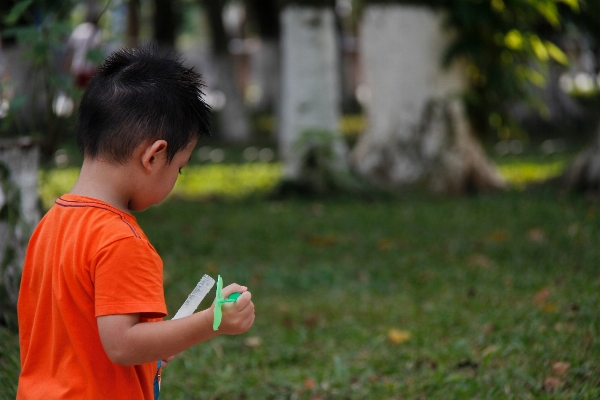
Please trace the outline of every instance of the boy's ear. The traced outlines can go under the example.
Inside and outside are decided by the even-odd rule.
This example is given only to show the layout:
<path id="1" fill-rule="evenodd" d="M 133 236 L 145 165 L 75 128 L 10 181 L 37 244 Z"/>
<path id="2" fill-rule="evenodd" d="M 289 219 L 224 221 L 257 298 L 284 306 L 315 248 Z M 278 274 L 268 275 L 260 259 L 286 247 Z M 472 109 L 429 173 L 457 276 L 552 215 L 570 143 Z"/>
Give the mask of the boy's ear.
<path id="1" fill-rule="evenodd" d="M 158 160 L 166 157 L 167 143 L 165 140 L 158 140 L 149 143 L 144 149 L 142 153 L 141 160 L 143 166 L 147 173 L 150 173 L 155 166 L 157 161 Z"/>

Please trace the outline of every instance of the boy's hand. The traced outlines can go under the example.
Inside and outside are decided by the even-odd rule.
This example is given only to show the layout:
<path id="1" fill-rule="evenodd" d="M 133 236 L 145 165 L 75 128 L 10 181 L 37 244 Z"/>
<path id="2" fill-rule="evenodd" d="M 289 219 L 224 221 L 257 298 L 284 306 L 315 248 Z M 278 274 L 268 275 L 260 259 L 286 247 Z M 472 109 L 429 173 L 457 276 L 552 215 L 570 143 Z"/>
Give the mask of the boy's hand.
<path id="1" fill-rule="evenodd" d="M 222 334 L 234 335 L 244 333 L 252 326 L 255 317 L 254 310 L 254 305 L 251 299 L 251 294 L 246 287 L 234 283 L 229 285 L 223 289 L 223 297 L 228 298 L 232 293 L 239 292 L 243 294 L 234 302 L 224 303 L 222 307 L 223 317 L 218 332 Z"/>

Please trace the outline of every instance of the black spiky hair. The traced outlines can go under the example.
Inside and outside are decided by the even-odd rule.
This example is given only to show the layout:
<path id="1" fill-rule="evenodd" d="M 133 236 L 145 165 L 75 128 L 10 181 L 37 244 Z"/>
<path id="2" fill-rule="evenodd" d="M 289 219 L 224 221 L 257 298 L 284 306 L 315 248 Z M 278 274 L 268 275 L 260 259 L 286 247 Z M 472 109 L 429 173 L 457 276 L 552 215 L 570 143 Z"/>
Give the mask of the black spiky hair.
<path id="1" fill-rule="evenodd" d="M 200 74 L 183 65 L 179 56 L 173 51 L 160 52 L 157 46 L 153 43 L 130 49 L 122 49 L 111 54 L 98 68 L 83 96 L 80 104 L 76 132 L 78 145 L 86 157 L 94 158 L 99 157 L 111 162 L 124 163 L 131 157 L 135 148 L 145 141 L 164 139 L 167 143 L 167 159 L 169 163 L 177 153 L 185 148 L 196 138 L 210 135 L 211 109 L 204 101 L 203 84 Z"/>

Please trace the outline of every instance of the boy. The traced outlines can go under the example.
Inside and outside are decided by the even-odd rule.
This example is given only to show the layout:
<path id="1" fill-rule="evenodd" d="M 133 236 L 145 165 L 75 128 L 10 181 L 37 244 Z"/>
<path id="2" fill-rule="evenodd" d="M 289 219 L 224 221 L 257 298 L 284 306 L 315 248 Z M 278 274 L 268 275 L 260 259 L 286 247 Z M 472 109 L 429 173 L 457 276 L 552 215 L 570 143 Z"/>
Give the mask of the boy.
<path id="1" fill-rule="evenodd" d="M 246 287 L 234 284 L 222 289 L 225 298 L 234 292 L 243 292 L 238 300 L 225 310 L 219 331 L 212 331 L 213 307 L 178 320 L 161 321 L 166 314 L 162 282 L 162 262 L 129 211 L 140 211 L 164 199 L 172 189 L 179 173 L 189 160 L 198 138 L 208 133 L 210 110 L 202 99 L 200 75 L 182 66 L 172 54 L 159 55 L 154 46 L 146 46 L 136 49 L 118 51 L 107 58 L 91 81 L 81 101 L 77 126 L 77 140 L 85 156 L 78 180 L 70 193 L 62 196 L 43 218 L 31 238 L 23 272 L 18 306 L 21 356 L 21 370 L 17 399 L 152 399 L 154 378 L 158 360 L 170 361 L 177 353 L 220 334 L 239 334 L 248 330 L 254 322 L 254 306 Z"/>

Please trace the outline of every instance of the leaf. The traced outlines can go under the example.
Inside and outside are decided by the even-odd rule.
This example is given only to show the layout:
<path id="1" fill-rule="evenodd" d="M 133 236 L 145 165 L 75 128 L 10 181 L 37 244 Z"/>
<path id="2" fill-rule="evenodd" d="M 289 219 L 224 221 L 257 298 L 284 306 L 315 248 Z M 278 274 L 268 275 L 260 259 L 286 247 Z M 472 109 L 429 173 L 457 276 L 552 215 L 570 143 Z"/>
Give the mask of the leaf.
<path id="1" fill-rule="evenodd" d="M 528 80 L 533 84 L 541 88 L 542 87 L 546 84 L 546 79 L 543 74 L 536 70 L 531 68 L 525 68 L 525 75 Z"/>
<path id="2" fill-rule="evenodd" d="M 545 2 L 537 1 L 535 3 L 538 11 L 549 23 L 555 27 L 559 27 L 560 23 L 558 10 L 555 3 L 547 1 Z"/>
<path id="3" fill-rule="evenodd" d="M 24 13 L 29 7 L 34 0 L 21 0 L 14 5 L 6 17 L 5 15 L 4 21 L 7 25 L 11 25 L 15 24 L 18 20 Z"/>
<path id="4" fill-rule="evenodd" d="M 317 385 L 315 380 L 314 379 L 309 377 L 310 378 L 306 378 L 303 383 L 305 388 L 309 390 L 313 390 L 315 389 Z"/>
<path id="5" fill-rule="evenodd" d="M 550 289 L 551 288 L 547 287 L 542 289 L 534 295 L 534 297 L 533 302 L 538 306 L 543 306 L 547 300 L 550 294 Z"/>
<path id="6" fill-rule="evenodd" d="M 555 377 L 551 376 L 545 378 L 543 388 L 544 391 L 552 391 L 562 384 L 561 380 Z"/>
<path id="7" fill-rule="evenodd" d="M 390 329 L 388 332 L 388 339 L 391 343 L 396 344 L 398 344 L 406 342 L 410 340 L 411 336 L 410 332 L 402 330 L 394 329 Z"/>
<path id="8" fill-rule="evenodd" d="M 505 5 L 503 1 L 501 0 L 492 0 L 491 3 L 492 9 L 497 12 L 500 13 L 505 9 Z"/>
<path id="9" fill-rule="evenodd" d="M 552 366 L 552 370 L 554 375 L 561 376 L 565 374 L 570 366 L 570 363 L 566 362 L 554 362 Z"/>
<path id="10" fill-rule="evenodd" d="M 496 230 L 489 235 L 488 238 L 489 241 L 495 243 L 499 243 L 504 242 L 508 240 L 509 236 L 507 232 L 503 230 Z"/>
<path id="11" fill-rule="evenodd" d="M 304 315 L 303 320 L 304 325 L 308 327 L 309 328 L 313 328 L 317 326 L 321 321 L 321 316 L 317 313 L 308 313 Z"/>
<path id="12" fill-rule="evenodd" d="M 329 235 L 311 235 L 306 238 L 306 241 L 311 245 L 317 247 L 329 247 L 333 245 L 337 242 L 337 238 L 335 236 Z"/>
<path id="13" fill-rule="evenodd" d="M 549 56 L 557 62 L 565 66 L 569 64 L 568 56 L 557 46 L 553 43 L 546 40 L 545 45 L 545 46 L 548 52 Z"/>
<path id="14" fill-rule="evenodd" d="M 539 60 L 544 62 L 548 61 L 549 57 L 548 51 L 546 47 L 540 38 L 536 35 L 530 35 L 529 37 L 529 41 L 534 53 Z"/>
<path id="15" fill-rule="evenodd" d="M 482 254 L 474 254 L 469 258 L 469 263 L 473 265 L 488 269 L 492 266 L 492 263 L 490 259 L 486 255 Z"/>
<path id="16" fill-rule="evenodd" d="M 527 238 L 530 242 L 539 243 L 543 242 L 545 239 L 545 231 L 540 228 L 533 228 L 527 232 Z"/>
<path id="17" fill-rule="evenodd" d="M 558 0 L 556 1 L 561 2 L 567 4 L 573 11 L 578 12 L 580 11 L 579 2 L 579 0 Z"/>
<path id="18" fill-rule="evenodd" d="M 514 29 L 510 31 L 509 31 L 505 37 L 504 40 L 504 44 L 509 48 L 515 50 L 521 50 L 523 46 L 523 38 L 521 34 L 518 30 Z"/>

